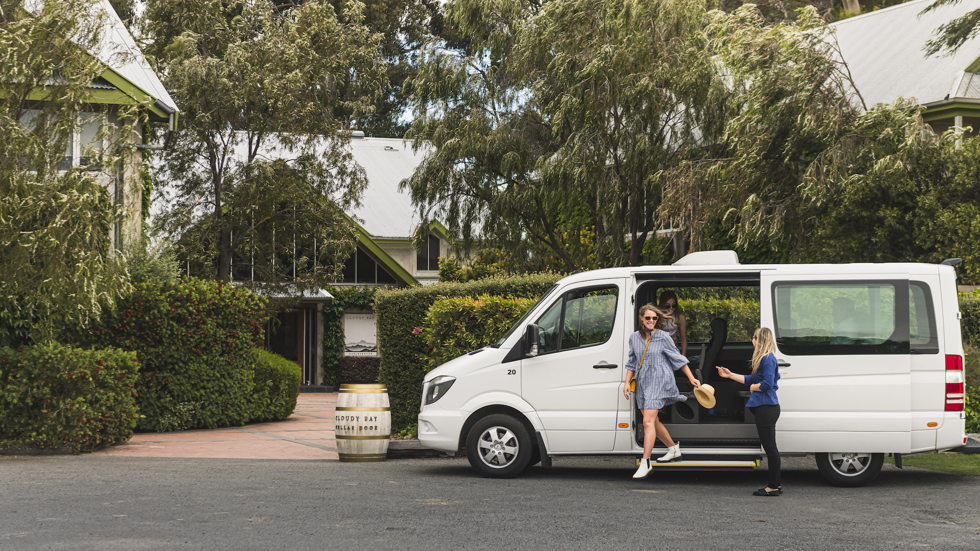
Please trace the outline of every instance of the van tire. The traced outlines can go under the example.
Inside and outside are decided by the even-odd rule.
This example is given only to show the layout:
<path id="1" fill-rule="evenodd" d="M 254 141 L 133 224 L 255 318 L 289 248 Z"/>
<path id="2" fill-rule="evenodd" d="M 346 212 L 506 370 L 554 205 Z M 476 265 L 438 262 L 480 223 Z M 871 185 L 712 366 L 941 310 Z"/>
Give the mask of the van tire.
<path id="1" fill-rule="evenodd" d="M 875 479 L 880 472 L 884 461 L 884 453 L 816 453 L 816 462 L 821 475 L 831 484 L 842 487 L 857 487 L 866 485 Z"/>
<path id="2" fill-rule="evenodd" d="M 482 418 L 474 424 L 467 435 L 466 450 L 468 461 L 475 470 L 483 476 L 491 478 L 510 478 L 518 475 L 526 469 L 531 461 L 534 450 L 534 444 L 524 424 L 512 416 L 504 414 L 493 414 Z"/>

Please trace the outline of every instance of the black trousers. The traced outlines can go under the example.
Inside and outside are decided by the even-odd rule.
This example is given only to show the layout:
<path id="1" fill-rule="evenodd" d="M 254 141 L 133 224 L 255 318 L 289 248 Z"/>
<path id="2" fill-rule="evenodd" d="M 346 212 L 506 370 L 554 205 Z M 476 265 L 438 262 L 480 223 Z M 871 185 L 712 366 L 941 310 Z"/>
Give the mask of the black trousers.
<path id="1" fill-rule="evenodd" d="M 763 447 L 767 455 L 769 481 L 767 486 L 774 489 L 781 486 L 781 479 L 780 475 L 781 465 L 780 456 L 776 446 L 775 431 L 775 426 L 780 414 L 780 405 L 761 405 L 750 408 L 755 417 L 758 433 Z"/>

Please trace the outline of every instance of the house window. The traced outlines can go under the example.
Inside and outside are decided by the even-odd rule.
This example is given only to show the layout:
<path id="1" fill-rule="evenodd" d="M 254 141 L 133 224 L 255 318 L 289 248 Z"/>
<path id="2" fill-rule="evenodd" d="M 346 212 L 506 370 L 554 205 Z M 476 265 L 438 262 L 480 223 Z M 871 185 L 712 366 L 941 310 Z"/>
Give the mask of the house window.
<path id="1" fill-rule="evenodd" d="M 438 270 L 438 261 L 440 250 L 440 244 L 439 239 L 435 236 L 429 233 L 425 248 L 418 253 L 417 258 L 417 271 L 434 271 Z"/>
<path id="2" fill-rule="evenodd" d="M 398 284 L 397 279 L 382 265 L 378 263 L 364 250 L 358 246 L 355 254 L 351 255 L 345 263 L 343 271 L 343 283 L 390 284 Z"/>

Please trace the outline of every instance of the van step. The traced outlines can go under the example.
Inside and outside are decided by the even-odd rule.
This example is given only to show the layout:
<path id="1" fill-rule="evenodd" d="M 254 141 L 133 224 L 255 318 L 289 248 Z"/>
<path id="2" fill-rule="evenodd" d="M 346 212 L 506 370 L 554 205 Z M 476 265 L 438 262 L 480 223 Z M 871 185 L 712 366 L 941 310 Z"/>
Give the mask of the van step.
<path id="1" fill-rule="evenodd" d="M 761 464 L 761 460 L 705 460 L 692 459 L 663 463 L 651 462 L 654 469 L 676 470 L 691 469 L 711 469 L 728 470 L 753 469 Z M 640 459 L 636 459 L 636 465 L 640 466 Z"/>

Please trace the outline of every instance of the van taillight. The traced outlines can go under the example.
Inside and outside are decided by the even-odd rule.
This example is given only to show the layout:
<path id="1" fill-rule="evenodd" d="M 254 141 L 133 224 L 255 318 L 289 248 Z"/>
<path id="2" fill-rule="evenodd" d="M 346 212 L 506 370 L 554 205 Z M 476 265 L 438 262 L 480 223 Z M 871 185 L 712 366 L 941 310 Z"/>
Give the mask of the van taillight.
<path id="1" fill-rule="evenodd" d="M 963 366 L 963 357 L 955 355 L 947 355 L 946 360 L 945 411 L 964 411 L 965 407 L 965 384 Z"/>

